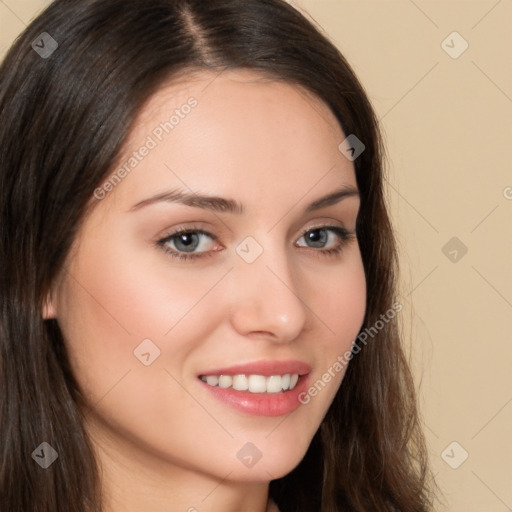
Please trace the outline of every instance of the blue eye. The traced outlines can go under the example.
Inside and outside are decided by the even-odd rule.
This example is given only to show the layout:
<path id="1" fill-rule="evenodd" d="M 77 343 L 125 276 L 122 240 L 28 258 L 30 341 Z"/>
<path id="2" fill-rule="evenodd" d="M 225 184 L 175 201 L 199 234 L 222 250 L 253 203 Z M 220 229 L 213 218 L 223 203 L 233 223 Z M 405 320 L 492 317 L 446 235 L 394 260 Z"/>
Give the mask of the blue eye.
<path id="1" fill-rule="evenodd" d="M 343 228 L 335 226 L 325 226 L 321 227 L 310 229 L 304 233 L 301 238 L 305 238 L 306 243 L 310 243 L 313 245 L 307 245 L 307 247 L 319 249 L 324 249 L 326 244 L 334 242 L 338 239 L 344 242 L 351 238 L 351 234 Z M 339 243 L 332 248 L 323 250 L 324 253 L 331 253 L 331 251 L 339 252 L 344 245 Z"/>
<path id="2" fill-rule="evenodd" d="M 176 231 L 157 242 L 157 246 L 161 247 L 164 251 L 172 257 L 182 260 L 198 259 L 213 256 L 216 250 L 208 250 L 208 240 L 215 242 L 218 240 L 216 236 L 199 229 L 190 228 Z M 333 256 L 339 254 L 348 242 L 356 239 L 355 233 L 338 226 L 322 226 L 309 229 L 303 232 L 299 240 L 305 238 L 306 245 L 298 244 L 297 247 L 304 247 L 310 249 L 319 249 L 314 251 L 319 256 Z M 334 247 L 326 248 L 324 247 L 334 244 Z"/>
<path id="3" fill-rule="evenodd" d="M 209 251 L 204 249 L 204 237 L 209 238 L 214 241 L 216 241 L 216 237 L 202 230 L 189 229 L 187 230 L 180 230 L 175 232 L 156 243 L 163 248 L 165 252 L 174 257 L 185 260 L 192 258 L 198 258 L 212 255 L 214 251 Z M 202 249 L 200 252 L 195 252 L 198 248 Z"/>

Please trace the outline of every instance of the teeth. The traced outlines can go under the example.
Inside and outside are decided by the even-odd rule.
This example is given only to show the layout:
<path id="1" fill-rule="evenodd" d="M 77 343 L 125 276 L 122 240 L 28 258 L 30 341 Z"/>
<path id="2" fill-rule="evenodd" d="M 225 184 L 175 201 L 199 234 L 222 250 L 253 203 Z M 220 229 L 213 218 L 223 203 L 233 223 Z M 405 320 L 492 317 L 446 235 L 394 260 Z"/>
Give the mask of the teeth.
<path id="1" fill-rule="evenodd" d="M 259 375 L 249 375 L 248 379 L 249 385 L 249 391 L 253 393 L 263 393 L 267 391 L 266 386 L 266 381 L 267 381 L 266 377 Z"/>
<path id="2" fill-rule="evenodd" d="M 232 386 L 233 380 L 231 376 L 221 375 L 219 377 L 219 381 L 218 386 L 222 388 L 228 388 Z"/>
<path id="3" fill-rule="evenodd" d="M 299 374 L 290 374 L 266 376 L 258 375 L 245 375 L 241 374 L 232 376 L 228 375 L 215 375 L 201 376 L 201 380 L 214 387 L 217 386 L 221 388 L 232 388 L 238 391 L 248 391 L 252 393 L 278 393 L 293 389 L 296 385 L 299 378 Z"/>
<path id="4" fill-rule="evenodd" d="M 246 375 L 235 375 L 233 378 L 233 389 L 240 391 L 244 391 L 249 389 L 249 385 L 248 380 Z"/>
<path id="5" fill-rule="evenodd" d="M 210 376 L 206 377 L 206 381 L 209 385 L 214 386 L 218 385 L 219 382 L 219 378 L 218 377 L 213 375 L 214 376 Z"/>
<path id="6" fill-rule="evenodd" d="M 282 377 L 280 376 L 271 376 L 266 379 L 266 389 L 268 393 L 277 393 L 281 391 L 282 389 Z"/>

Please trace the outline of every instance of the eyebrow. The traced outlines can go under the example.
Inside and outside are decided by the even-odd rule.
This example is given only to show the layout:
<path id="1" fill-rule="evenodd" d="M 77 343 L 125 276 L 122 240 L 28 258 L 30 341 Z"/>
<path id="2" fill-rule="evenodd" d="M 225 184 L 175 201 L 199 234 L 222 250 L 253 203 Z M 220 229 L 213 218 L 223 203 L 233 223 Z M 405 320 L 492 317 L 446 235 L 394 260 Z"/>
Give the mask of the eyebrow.
<path id="1" fill-rule="evenodd" d="M 147 206 L 163 202 L 176 203 L 221 213 L 244 214 L 245 210 L 244 206 L 236 200 L 214 196 L 194 194 L 177 189 L 156 195 L 141 201 L 132 206 L 129 211 L 135 211 Z M 360 195 L 357 189 L 351 186 L 346 186 L 327 195 L 315 200 L 306 207 L 305 212 L 306 213 L 330 206 L 336 204 L 346 198 Z"/>

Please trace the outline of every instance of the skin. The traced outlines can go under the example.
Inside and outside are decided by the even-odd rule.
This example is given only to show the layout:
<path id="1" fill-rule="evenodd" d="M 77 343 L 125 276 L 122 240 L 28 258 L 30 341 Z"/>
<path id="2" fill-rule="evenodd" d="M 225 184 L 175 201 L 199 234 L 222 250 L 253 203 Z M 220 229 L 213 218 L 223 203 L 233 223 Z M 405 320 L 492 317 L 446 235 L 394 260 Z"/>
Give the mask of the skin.
<path id="1" fill-rule="evenodd" d="M 252 72 L 236 70 L 216 76 L 204 71 L 165 85 L 149 100 L 133 127 L 116 168 L 146 140 L 153 130 L 192 95 L 199 103 L 114 189 L 95 205 L 82 226 L 43 313 L 46 318 L 56 317 L 66 340 L 73 371 L 87 401 L 86 426 L 92 438 L 102 470 L 107 512 L 239 511 L 258 512 L 273 510 L 268 498 L 268 481 L 286 475 L 300 462 L 343 380 L 342 370 L 312 400 L 285 417 L 260 417 L 237 411 L 212 397 L 196 377 L 201 370 L 263 360 L 299 359 L 312 365 L 311 382 L 315 382 L 354 342 L 364 319 L 366 295 L 365 277 L 357 239 L 344 242 L 331 232 L 323 247 L 308 246 L 303 231 L 328 225 L 340 226 L 354 232 L 360 199 L 355 195 L 318 211 L 303 213 L 308 204 L 348 184 L 357 189 L 353 164 L 337 148 L 345 136 L 327 105 L 298 87 L 266 79 Z M 245 215 L 211 211 L 163 201 L 131 211 L 136 203 L 177 186 L 187 191 L 236 199 L 245 206 Z M 199 228 L 218 237 L 217 241 L 204 236 L 196 252 L 209 252 L 211 257 L 186 261 L 173 258 L 155 243 L 181 227 Z M 248 236 L 253 237 L 264 251 L 253 263 L 245 262 L 234 249 Z M 147 367 L 133 355 L 143 339 L 151 339 L 162 353 Z M 252 442 L 263 457 L 249 469 L 235 455 L 246 442 Z M 339 255 L 324 255 L 322 251 L 344 243 Z"/>

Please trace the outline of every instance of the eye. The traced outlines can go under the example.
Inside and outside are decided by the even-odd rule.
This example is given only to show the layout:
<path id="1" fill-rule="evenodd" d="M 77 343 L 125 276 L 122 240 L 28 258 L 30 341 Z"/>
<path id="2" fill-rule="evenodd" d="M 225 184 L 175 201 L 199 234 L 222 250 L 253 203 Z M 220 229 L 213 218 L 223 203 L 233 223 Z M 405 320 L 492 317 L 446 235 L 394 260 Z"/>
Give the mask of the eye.
<path id="1" fill-rule="evenodd" d="M 218 237 L 198 228 L 179 229 L 159 241 L 155 244 L 160 247 L 168 254 L 172 257 L 182 260 L 198 259 L 213 256 L 217 250 L 211 248 L 214 242 L 218 241 Z M 320 256 L 333 256 L 341 252 L 347 242 L 356 239 L 355 233 L 349 231 L 344 228 L 337 226 L 322 226 L 309 229 L 302 234 L 299 240 L 305 239 L 305 245 L 301 244 L 297 242 L 297 246 L 313 249 L 316 254 Z"/>
<path id="2" fill-rule="evenodd" d="M 157 242 L 157 245 L 162 247 L 164 251 L 173 257 L 185 260 L 193 258 L 198 258 L 212 255 L 214 251 L 209 248 L 211 241 L 216 241 L 217 239 L 214 235 L 198 229 L 182 229 L 174 232 L 168 236 Z"/>
<path id="3" fill-rule="evenodd" d="M 322 226 L 320 227 L 310 228 L 302 234 L 301 239 L 304 238 L 306 242 L 306 245 L 298 244 L 301 247 L 306 247 L 314 249 L 323 249 L 317 252 L 323 255 L 334 255 L 340 253 L 346 243 L 356 238 L 355 233 L 349 231 L 344 228 L 337 226 Z M 328 247 L 334 243 L 334 247 Z"/>

